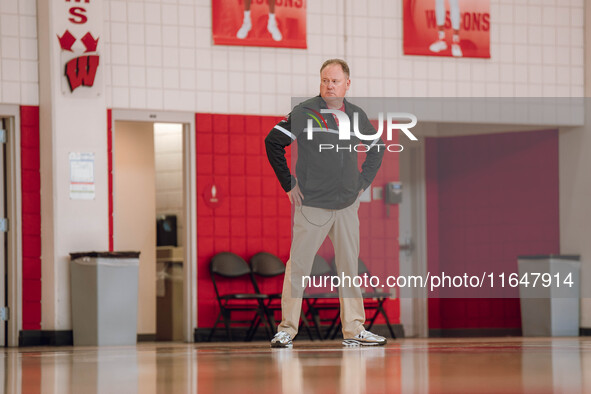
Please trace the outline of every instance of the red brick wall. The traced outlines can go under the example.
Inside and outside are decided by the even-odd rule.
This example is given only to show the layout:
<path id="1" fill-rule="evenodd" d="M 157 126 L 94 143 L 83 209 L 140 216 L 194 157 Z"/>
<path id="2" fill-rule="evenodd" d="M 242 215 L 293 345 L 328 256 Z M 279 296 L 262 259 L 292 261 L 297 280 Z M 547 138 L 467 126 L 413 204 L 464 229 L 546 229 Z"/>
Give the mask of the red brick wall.
<path id="1" fill-rule="evenodd" d="M 23 318 L 23 330 L 41 330 L 41 231 L 40 176 L 39 129 L 39 108 L 35 106 L 22 106 L 20 111 L 21 123 L 21 169 L 22 191 L 22 245 L 23 261 L 22 265 L 23 275 L 23 304 L 22 308 Z"/>
<path id="2" fill-rule="evenodd" d="M 480 270 L 511 273 L 517 271 L 517 256 L 531 254 L 548 254 L 559 253 L 559 224 L 558 131 L 541 131 L 432 139 L 426 140 L 427 214 L 428 254 L 429 270 L 435 272 L 446 267 L 468 271 L 477 264 Z M 519 299 L 429 299 L 429 328 L 517 328 L 521 327 Z"/>
<path id="3" fill-rule="evenodd" d="M 198 285 L 198 327 L 212 327 L 219 312 L 209 272 L 209 259 L 220 251 L 231 251 L 246 259 L 263 250 L 275 254 L 284 261 L 288 259 L 290 240 L 290 205 L 279 185 L 271 168 L 266 161 L 264 138 L 268 132 L 280 118 L 274 117 L 229 115 L 196 114 L 197 189 Z M 221 201 L 219 207 L 213 208 L 206 205 L 203 194 L 215 183 Z M 231 289 L 235 292 L 252 292 L 252 287 L 246 282 Z"/>
<path id="4" fill-rule="evenodd" d="M 275 254 L 285 262 L 288 258 L 291 240 L 291 208 L 287 198 L 267 160 L 264 143 L 265 136 L 281 118 L 269 116 L 259 116 L 196 114 L 197 183 L 198 301 L 198 327 L 212 327 L 219 311 L 208 268 L 211 257 L 221 251 L 232 251 L 247 260 L 260 251 L 265 251 Z M 385 218 L 385 207 L 382 200 L 362 205 L 360 212 L 362 232 L 362 258 L 373 261 L 372 267 L 387 267 L 392 272 L 391 266 L 398 267 L 398 212 L 396 207 L 392 208 L 389 218 Z M 385 154 L 384 164 L 374 184 L 381 187 L 383 183 L 398 180 L 398 159 L 395 153 Z M 219 207 L 213 208 L 207 205 L 203 196 L 214 183 L 221 199 Z M 252 292 L 252 286 L 246 281 L 239 285 L 222 285 L 222 290 L 236 292 Z M 387 306 L 393 323 L 399 322 L 399 303 L 396 299 Z M 281 280 L 268 284 L 269 289 L 281 290 Z M 290 163 L 289 148 L 287 161 Z M 325 257 L 332 259 L 333 254 Z"/>

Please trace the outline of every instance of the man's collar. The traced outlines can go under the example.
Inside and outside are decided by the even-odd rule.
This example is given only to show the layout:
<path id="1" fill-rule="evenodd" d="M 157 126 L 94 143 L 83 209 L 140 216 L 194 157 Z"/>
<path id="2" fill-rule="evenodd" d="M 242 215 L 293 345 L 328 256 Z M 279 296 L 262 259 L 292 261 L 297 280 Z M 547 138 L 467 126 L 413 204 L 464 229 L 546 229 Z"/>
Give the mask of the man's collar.
<path id="1" fill-rule="evenodd" d="M 315 97 L 321 98 L 320 99 L 320 108 L 328 109 L 328 107 L 325 100 L 322 98 L 320 94 Z M 345 106 L 345 110 L 348 106 L 348 102 L 346 98 L 344 96 L 343 98 L 343 105 Z"/>

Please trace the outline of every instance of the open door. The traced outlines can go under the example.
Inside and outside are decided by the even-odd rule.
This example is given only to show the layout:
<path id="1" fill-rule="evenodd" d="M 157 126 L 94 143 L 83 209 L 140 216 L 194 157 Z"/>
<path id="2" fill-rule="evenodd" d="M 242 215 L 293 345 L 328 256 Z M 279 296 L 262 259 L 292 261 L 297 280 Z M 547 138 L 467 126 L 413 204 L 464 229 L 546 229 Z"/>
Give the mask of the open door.
<path id="1" fill-rule="evenodd" d="M 137 121 L 116 120 L 114 124 L 113 198 L 114 204 L 114 250 L 140 250 L 138 322 L 138 339 L 145 341 L 161 340 L 172 341 L 186 341 L 184 333 L 184 257 L 186 225 L 185 215 L 184 154 L 184 124 Z"/>
<path id="2" fill-rule="evenodd" d="M 153 180 L 155 171 L 157 175 L 156 184 L 143 192 L 143 195 L 160 193 L 165 201 L 173 202 L 175 206 L 159 206 L 157 197 L 154 207 L 138 216 L 143 220 L 149 215 L 149 219 L 143 227 L 137 225 L 137 221 L 132 219 L 132 228 L 149 229 L 157 229 L 157 217 L 175 215 L 177 219 L 177 246 L 171 255 L 169 250 L 158 251 L 156 233 L 147 237 L 153 240 L 151 244 L 146 243 L 145 250 L 154 256 L 153 262 L 145 265 L 143 273 L 140 262 L 140 287 L 144 284 L 144 293 L 140 288 L 140 295 L 144 300 L 147 308 L 139 310 L 138 318 L 140 339 L 157 340 L 156 314 L 157 300 L 163 301 L 175 306 L 174 314 L 179 314 L 181 318 L 174 320 L 175 329 L 180 324 L 175 340 L 179 338 L 186 342 L 193 342 L 197 318 L 197 281 L 196 266 L 197 262 L 196 211 L 196 166 L 195 113 L 160 112 L 128 110 L 112 110 L 113 144 L 114 149 L 113 160 L 114 173 L 112 194 L 114 202 L 114 237 L 115 249 L 122 247 L 119 236 L 126 233 L 122 228 L 132 212 L 127 209 L 124 212 L 120 199 L 122 195 L 136 177 L 146 173 L 146 165 L 141 165 L 127 183 L 116 171 L 122 161 L 128 161 L 130 152 L 137 152 L 139 141 L 143 141 L 144 147 L 143 161 L 150 156 Z M 159 262 L 182 262 L 182 272 L 178 268 L 172 272 L 163 272 L 162 279 L 157 272 Z M 128 150 L 120 144 L 118 133 L 127 127 L 129 132 L 137 131 Z M 175 124 L 174 138 L 166 132 L 155 138 L 155 128 L 157 124 Z M 182 278 L 182 283 L 168 283 L 175 285 L 171 292 L 167 292 L 165 280 Z M 148 317 L 140 324 L 141 313 Z M 152 147 L 147 148 L 148 139 L 151 139 Z M 166 294 L 172 295 L 172 299 L 165 299 Z M 133 204 L 133 210 L 140 208 L 137 204 Z M 159 252 L 165 252 L 165 256 L 158 256 Z M 132 160 L 130 165 L 139 164 Z M 132 191 L 137 194 L 137 188 Z"/>

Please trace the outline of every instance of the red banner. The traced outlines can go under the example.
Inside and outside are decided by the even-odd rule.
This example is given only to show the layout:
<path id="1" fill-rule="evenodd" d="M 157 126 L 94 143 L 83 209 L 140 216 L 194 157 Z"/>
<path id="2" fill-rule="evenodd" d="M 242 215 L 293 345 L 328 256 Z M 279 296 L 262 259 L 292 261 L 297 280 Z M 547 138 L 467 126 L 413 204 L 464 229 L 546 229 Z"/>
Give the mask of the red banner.
<path id="1" fill-rule="evenodd" d="M 212 24 L 213 40 L 215 45 L 263 46 L 268 47 L 306 48 L 306 5 L 305 0 L 212 0 Z"/>
<path id="2" fill-rule="evenodd" d="M 488 0 L 404 0 L 403 4 L 404 26 L 404 54 L 411 55 L 442 56 L 490 58 L 490 8 Z"/>

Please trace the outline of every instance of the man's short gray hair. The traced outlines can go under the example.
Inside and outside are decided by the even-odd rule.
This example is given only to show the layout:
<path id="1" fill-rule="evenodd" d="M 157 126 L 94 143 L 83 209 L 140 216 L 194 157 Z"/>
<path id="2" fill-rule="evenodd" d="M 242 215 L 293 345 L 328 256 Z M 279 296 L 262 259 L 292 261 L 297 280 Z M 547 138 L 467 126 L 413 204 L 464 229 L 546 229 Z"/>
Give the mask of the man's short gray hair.
<path id="1" fill-rule="evenodd" d="M 322 66 L 320 70 L 320 73 L 322 73 L 323 69 L 332 64 L 339 64 L 346 75 L 349 79 L 350 75 L 349 67 L 346 61 L 342 60 L 343 59 L 333 58 L 335 59 L 330 59 L 325 61 Z"/>

